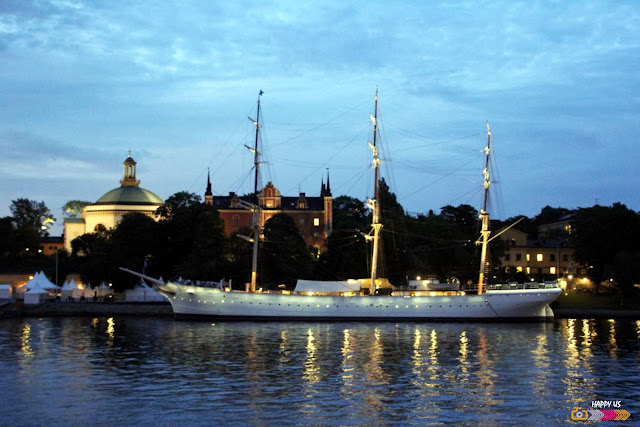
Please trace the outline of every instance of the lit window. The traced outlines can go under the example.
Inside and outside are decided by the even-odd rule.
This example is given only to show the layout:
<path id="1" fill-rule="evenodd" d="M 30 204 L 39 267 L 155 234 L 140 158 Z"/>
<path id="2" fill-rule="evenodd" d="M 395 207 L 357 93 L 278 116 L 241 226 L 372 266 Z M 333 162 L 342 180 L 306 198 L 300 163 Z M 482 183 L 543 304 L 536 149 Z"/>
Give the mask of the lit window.
<path id="1" fill-rule="evenodd" d="M 544 257 L 543 258 L 543 254 L 539 253 L 536 256 L 536 258 L 538 262 L 542 262 Z"/>
<path id="2" fill-rule="evenodd" d="M 266 207 L 269 208 L 273 208 L 273 201 L 271 200 L 267 200 L 266 203 Z"/>
<path id="3" fill-rule="evenodd" d="M 529 262 L 530 262 L 530 254 L 527 253 L 526 256 L 526 261 Z"/>
<path id="4" fill-rule="evenodd" d="M 532 274 L 531 273 L 530 267 L 526 267 L 526 274 L 528 275 Z"/>
<path id="5" fill-rule="evenodd" d="M 522 272 L 523 270 L 522 266 L 517 266 L 516 269 L 517 272 Z"/>
<path id="6" fill-rule="evenodd" d="M 319 218 L 315 217 L 317 218 L 314 218 L 314 226 L 319 226 L 320 224 Z"/>
<path id="7" fill-rule="evenodd" d="M 556 274 L 556 267 L 550 267 L 550 274 Z"/>

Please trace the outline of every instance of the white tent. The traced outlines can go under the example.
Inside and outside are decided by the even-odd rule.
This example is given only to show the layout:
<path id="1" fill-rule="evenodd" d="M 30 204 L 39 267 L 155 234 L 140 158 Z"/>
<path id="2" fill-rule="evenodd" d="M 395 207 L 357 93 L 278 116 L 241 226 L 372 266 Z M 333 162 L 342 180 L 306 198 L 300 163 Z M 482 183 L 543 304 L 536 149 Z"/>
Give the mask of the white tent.
<path id="1" fill-rule="evenodd" d="M 102 282 L 100 286 L 93 291 L 97 291 L 97 295 L 100 299 L 101 298 L 108 296 L 113 295 L 113 289 L 104 282 Z M 94 294 L 91 295 L 95 295 L 95 292 Z"/>
<path id="2" fill-rule="evenodd" d="M 334 293 L 355 292 L 359 292 L 361 288 L 361 280 L 333 281 L 324 281 L 302 280 L 298 279 L 296 284 L 295 291 L 303 293 L 309 292 L 320 293 Z"/>
<path id="3" fill-rule="evenodd" d="M 24 295 L 24 304 L 38 304 L 49 295 L 49 291 L 43 288 L 40 284 L 36 282 Z"/>
<path id="4" fill-rule="evenodd" d="M 125 301 L 132 302 L 150 302 L 165 301 L 165 297 L 164 297 L 158 292 L 153 288 L 149 286 L 142 279 L 139 284 L 135 288 L 125 291 Z"/>
<path id="5" fill-rule="evenodd" d="M 46 276 L 43 271 L 41 271 L 35 275 L 38 277 L 38 281 L 39 283 L 44 289 L 60 291 L 60 287 L 55 284 L 49 280 Z"/>
<path id="6" fill-rule="evenodd" d="M 12 298 L 12 286 L 9 284 L 0 284 L 0 299 L 8 299 Z"/>
<path id="7" fill-rule="evenodd" d="M 83 295 L 82 291 L 78 286 L 74 279 L 72 279 L 69 281 L 64 283 L 62 287 L 62 298 L 79 298 Z"/>
<path id="8" fill-rule="evenodd" d="M 57 291 L 61 289 L 54 284 L 46 277 L 42 271 L 37 273 L 33 277 L 23 288 L 26 292 L 30 290 L 37 285 L 44 289 Z"/>

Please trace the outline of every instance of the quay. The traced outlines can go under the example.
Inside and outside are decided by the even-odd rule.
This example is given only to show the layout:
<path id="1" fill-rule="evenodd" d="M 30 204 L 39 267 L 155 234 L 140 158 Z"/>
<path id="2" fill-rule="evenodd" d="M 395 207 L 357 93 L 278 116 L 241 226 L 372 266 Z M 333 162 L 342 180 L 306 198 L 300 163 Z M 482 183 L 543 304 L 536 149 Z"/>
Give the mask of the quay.
<path id="1" fill-rule="evenodd" d="M 135 302 L 113 301 L 106 302 L 96 301 L 71 302 L 63 301 L 48 301 L 37 304 L 31 305 L 16 304 L 15 300 L 2 300 L 0 303 L 0 319 L 4 318 L 21 317 L 45 317 L 68 316 L 159 316 L 173 317 L 173 312 L 171 306 L 168 302 Z"/>

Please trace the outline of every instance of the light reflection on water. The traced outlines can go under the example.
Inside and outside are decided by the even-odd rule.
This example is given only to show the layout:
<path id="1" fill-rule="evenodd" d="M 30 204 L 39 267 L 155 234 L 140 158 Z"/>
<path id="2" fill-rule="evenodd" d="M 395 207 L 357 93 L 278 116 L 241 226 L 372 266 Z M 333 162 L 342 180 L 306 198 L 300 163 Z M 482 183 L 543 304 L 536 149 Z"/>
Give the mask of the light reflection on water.
<path id="1" fill-rule="evenodd" d="M 320 425 L 413 425 L 459 423 L 489 425 L 516 422 L 520 425 L 554 424 L 568 422 L 573 406 L 588 406 L 592 400 L 619 400 L 634 418 L 640 416 L 640 321 L 606 320 L 560 320 L 553 324 L 477 324 L 243 323 L 176 322 L 170 319 L 108 318 L 48 318 L 42 319 L 4 320 L 0 323 L 0 378 L 5 390 L 0 416 L 11 425 L 149 425 L 208 425 L 212 424 L 239 425 L 307 424 Z"/>

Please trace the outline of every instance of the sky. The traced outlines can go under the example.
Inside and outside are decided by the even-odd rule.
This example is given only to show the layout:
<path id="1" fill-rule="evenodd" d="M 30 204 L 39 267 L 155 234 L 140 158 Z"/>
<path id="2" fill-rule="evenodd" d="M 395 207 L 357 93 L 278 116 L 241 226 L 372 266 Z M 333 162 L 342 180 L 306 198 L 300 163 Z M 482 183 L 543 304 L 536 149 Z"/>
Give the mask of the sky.
<path id="1" fill-rule="evenodd" d="M 2 0 L 0 10 L 0 217 L 10 215 L 10 203 L 20 197 L 45 202 L 57 220 L 51 234 L 62 234 L 63 205 L 70 200 L 94 201 L 120 184 L 123 161 L 131 149 L 141 186 L 165 199 L 182 190 L 204 195 L 209 169 L 215 195 L 253 192 L 253 156 L 243 145 L 252 145 L 256 130 L 248 117 L 255 118 L 258 94 L 261 90 L 261 185 L 271 180 L 283 195 L 317 196 L 328 172 L 334 197 L 345 194 L 362 200 L 372 195 L 371 153 L 366 141 L 371 140 L 375 93 L 378 89 L 381 172 L 408 213 L 425 213 L 449 205 L 469 204 L 481 209 L 486 122 L 492 127 L 493 159 L 490 214 L 499 220 L 519 215 L 536 216 L 544 206 L 575 208 L 619 202 L 639 211 L 640 114 L 640 3 L 633 1 L 347 1 L 155 1 L 115 2 L 59 0 Z"/>

